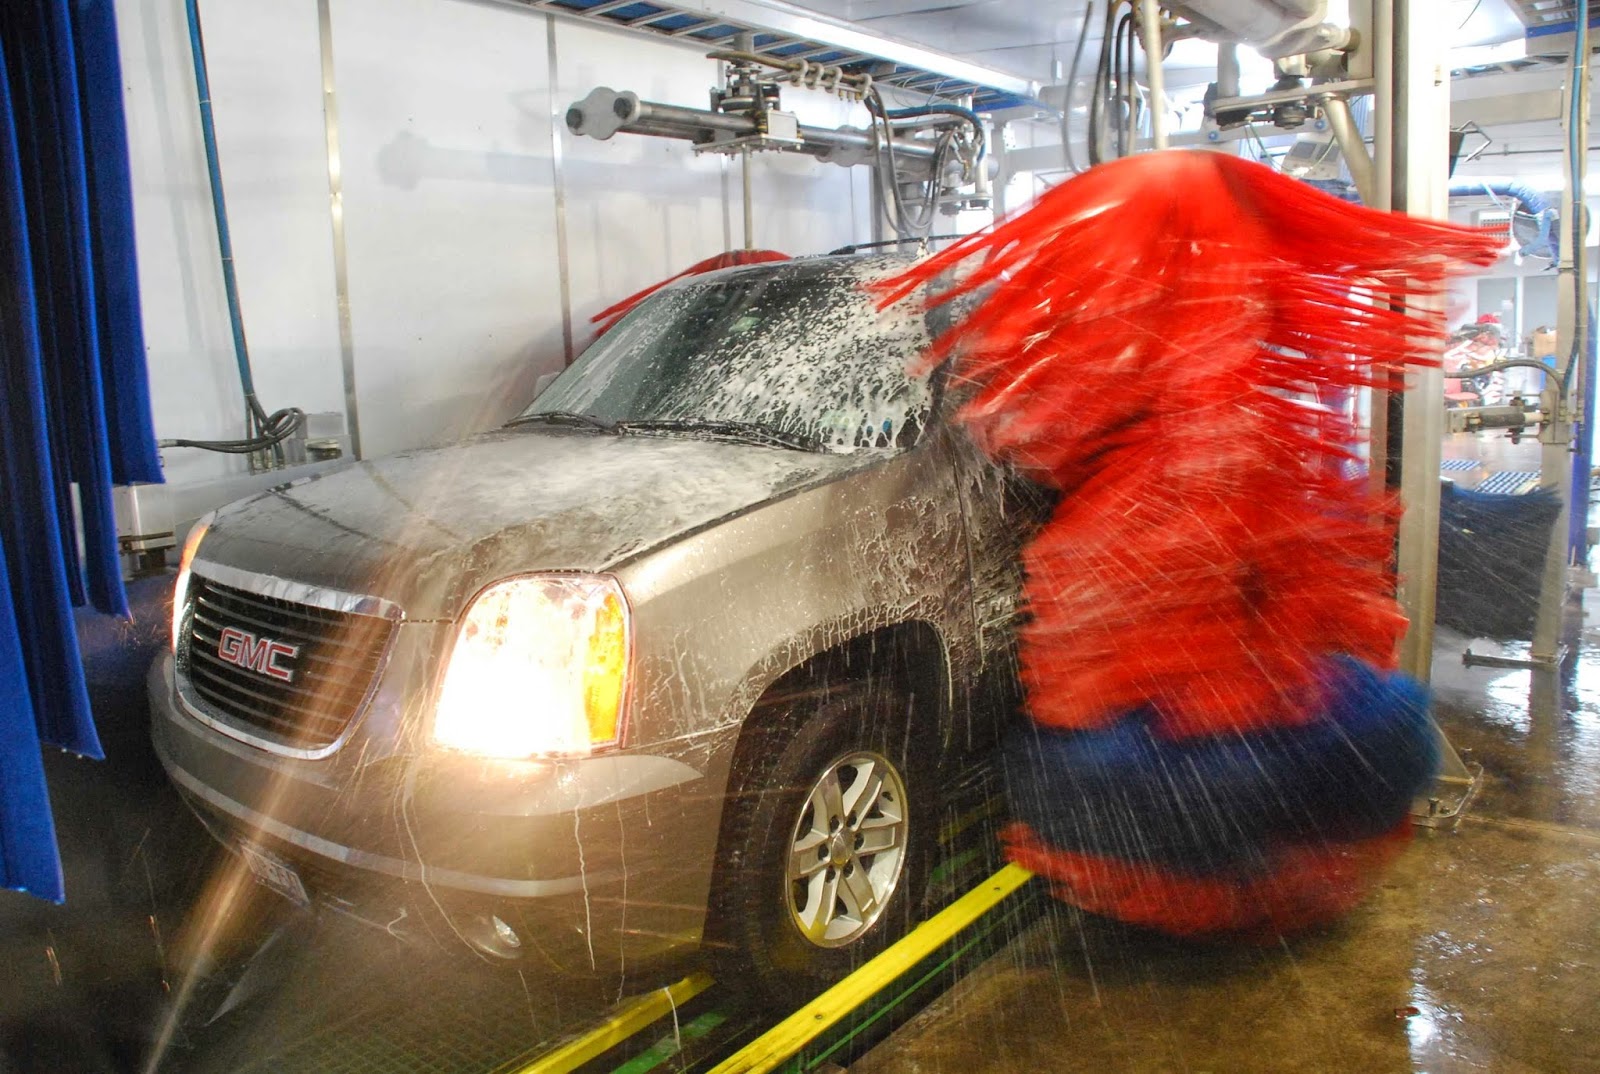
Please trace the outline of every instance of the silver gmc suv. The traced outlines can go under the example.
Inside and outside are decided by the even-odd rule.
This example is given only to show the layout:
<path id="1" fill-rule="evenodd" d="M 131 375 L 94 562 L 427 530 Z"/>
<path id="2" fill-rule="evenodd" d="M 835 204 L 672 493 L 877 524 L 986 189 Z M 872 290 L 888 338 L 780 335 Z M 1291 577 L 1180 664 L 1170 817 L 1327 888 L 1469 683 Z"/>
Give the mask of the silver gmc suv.
<path id="1" fill-rule="evenodd" d="M 156 748 L 171 777 L 213 834 L 281 894 L 463 941 L 486 958 L 587 974 L 707 945 L 767 980 L 831 978 L 891 940 L 921 912 L 945 786 L 995 739 L 1016 683 L 1012 641 L 1019 544 L 1044 505 L 1035 490 L 985 461 L 947 417 L 954 391 L 941 372 L 917 373 L 918 360 L 954 304 L 929 311 L 915 298 L 879 314 L 862 285 L 905 267 L 905 259 L 878 255 L 813 258 L 729 270 L 677 283 L 641 303 L 503 429 L 448 446 L 399 454 L 270 491 L 219 510 L 189 534 L 176 590 L 173 648 L 149 672 Z"/>

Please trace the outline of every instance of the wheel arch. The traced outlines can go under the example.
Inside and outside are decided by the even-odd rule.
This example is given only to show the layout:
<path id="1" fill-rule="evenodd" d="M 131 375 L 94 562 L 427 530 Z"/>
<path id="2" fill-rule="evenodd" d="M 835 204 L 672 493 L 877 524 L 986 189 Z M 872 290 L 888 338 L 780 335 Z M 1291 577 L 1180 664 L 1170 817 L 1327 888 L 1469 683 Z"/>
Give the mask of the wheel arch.
<path id="1" fill-rule="evenodd" d="M 932 705 L 919 705 L 914 711 L 915 731 L 935 732 L 952 706 L 954 686 L 951 654 L 941 630 L 930 620 L 916 618 L 859 632 L 848 639 L 819 650 L 794 664 L 767 684 L 743 722 L 734 755 L 731 791 L 741 771 L 740 761 L 747 761 L 752 744 L 804 712 L 804 706 L 796 703 L 818 695 L 835 683 L 856 681 L 863 677 L 881 679 L 909 689 L 914 696 L 933 700 Z"/>
<path id="2" fill-rule="evenodd" d="M 822 697 L 833 684 L 858 681 L 864 675 L 909 689 L 913 697 L 931 697 L 933 704 L 912 704 L 907 736 L 929 742 L 936 768 L 946 757 L 954 688 L 951 655 L 944 636 L 935 624 L 919 617 L 869 629 L 812 653 L 772 679 L 756 700 L 742 724 L 734 751 L 724 798 L 712 884 L 713 904 L 725 886 L 728 870 L 744 868 L 743 862 L 731 860 L 730 851 L 742 838 L 739 826 L 746 797 L 756 793 L 762 776 L 787 740 L 814 711 L 809 702 Z M 727 942 L 724 934 L 729 922 L 708 921 L 705 939 L 715 947 Z"/>

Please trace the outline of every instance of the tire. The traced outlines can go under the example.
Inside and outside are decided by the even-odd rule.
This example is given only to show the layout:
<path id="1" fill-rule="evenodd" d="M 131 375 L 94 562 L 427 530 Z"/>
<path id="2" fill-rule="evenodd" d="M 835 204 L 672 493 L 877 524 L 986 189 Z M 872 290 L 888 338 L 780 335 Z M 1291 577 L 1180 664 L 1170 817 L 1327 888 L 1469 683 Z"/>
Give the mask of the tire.
<path id="1" fill-rule="evenodd" d="M 753 980 L 770 999 L 798 1006 L 905 934 L 921 911 L 936 842 L 937 792 L 933 742 L 918 740 L 915 699 L 908 691 L 883 681 L 843 684 L 751 732 L 753 749 L 740 750 L 749 770 L 737 784 L 713 906 L 713 933 L 722 940 L 721 972 L 730 979 Z"/>

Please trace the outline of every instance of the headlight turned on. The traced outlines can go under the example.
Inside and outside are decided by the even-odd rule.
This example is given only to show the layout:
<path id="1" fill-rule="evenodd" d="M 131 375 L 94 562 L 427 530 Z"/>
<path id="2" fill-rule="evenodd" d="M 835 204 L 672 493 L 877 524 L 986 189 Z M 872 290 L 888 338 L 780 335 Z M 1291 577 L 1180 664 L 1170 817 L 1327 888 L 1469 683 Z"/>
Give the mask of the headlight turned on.
<path id="1" fill-rule="evenodd" d="M 175 654 L 177 648 L 185 607 L 187 590 L 191 575 L 191 568 L 199 546 L 215 517 L 215 512 L 209 512 L 196 521 L 187 534 L 183 545 L 174 589 L 171 628 L 171 645 Z"/>
<path id="2" fill-rule="evenodd" d="M 621 741 L 630 645 L 628 608 L 620 585 L 610 577 L 568 574 L 542 574 L 514 577 L 488 586 L 473 600 L 462 621 L 446 667 L 434 718 L 433 739 L 440 746 L 486 757 L 511 760 L 553 756 L 583 756 Z"/>

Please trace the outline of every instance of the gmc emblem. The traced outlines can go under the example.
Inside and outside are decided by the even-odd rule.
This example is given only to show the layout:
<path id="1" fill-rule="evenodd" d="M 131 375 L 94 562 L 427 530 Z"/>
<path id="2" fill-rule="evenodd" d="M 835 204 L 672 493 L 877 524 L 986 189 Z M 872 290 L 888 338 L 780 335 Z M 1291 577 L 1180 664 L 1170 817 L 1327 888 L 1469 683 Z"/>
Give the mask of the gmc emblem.
<path id="1" fill-rule="evenodd" d="M 226 662 L 284 682 L 293 682 L 294 670 L 279 664 L 279 660 L 293 660 L 299 653 L 300 647 L 228 626 L 221 631 L 217 649 L 217 656 Z"/>

